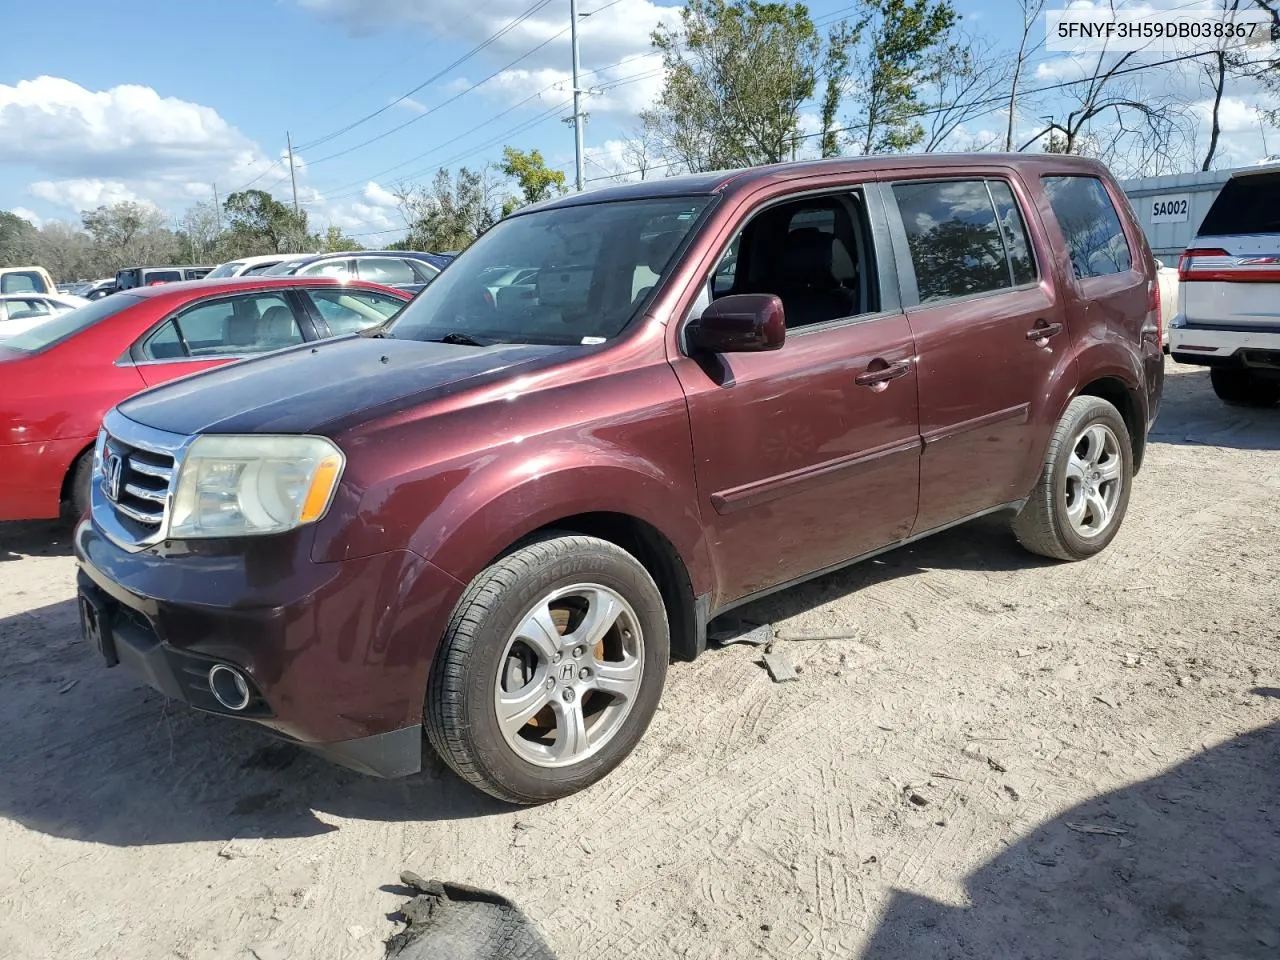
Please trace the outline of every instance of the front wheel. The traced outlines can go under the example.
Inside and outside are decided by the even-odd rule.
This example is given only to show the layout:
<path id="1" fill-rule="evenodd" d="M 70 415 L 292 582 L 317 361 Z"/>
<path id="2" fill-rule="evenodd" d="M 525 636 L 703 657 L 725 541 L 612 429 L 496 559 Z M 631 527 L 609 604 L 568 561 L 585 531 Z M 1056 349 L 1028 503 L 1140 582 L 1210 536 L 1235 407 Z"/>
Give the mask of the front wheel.
<path id="1" fill-rule="evenodd" d="M 1275 406 L 1280 400 L 1280 382 L 1260 379 L 1248 370 L 1238 367 L 1212 367 L 1210 371 L 1211 385 L 1218 398 L 1231 405 L 1265 408 Z"/>
<path id="2" fill-rule="evenodd" d="M 668 622 L 659 589 L 643 566 L 622 548 L 595 538 L 564 533 L 520 547 L 482 572 L 470 585 L 456 607 L 434 663 L 423 713 L 429 743 L 459 776 L 496 798 L 517 803 L 539 803 L 569 795 L 603 778 L 630 753 L 647 728 L 661 696 L 669 654 Z"/>
<path id="3" fill-rule="evenodd" d="M 1081 396 L 1072 399 L 1058 424 L 1048 446 L 1042 472 L 1031 495 L 1012 525 L 1019 542 L 1031 552 L 1061 560 L 1081 560 L 1101 552 L 1117 534 L 1128 505 L 1133 471 L 1132 447 L 1126 424 L 1117 409 L 1101 397 Z"/>

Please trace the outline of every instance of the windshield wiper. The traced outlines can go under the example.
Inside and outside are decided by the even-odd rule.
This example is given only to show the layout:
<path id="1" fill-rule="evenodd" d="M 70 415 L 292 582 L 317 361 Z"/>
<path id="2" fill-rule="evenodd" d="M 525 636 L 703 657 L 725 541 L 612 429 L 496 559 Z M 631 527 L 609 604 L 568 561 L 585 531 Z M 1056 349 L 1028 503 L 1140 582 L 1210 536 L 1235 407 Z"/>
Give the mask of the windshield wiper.
<path id="1" fill-rule="evenodd" d="M 495 341 L 486 341 L 462 332 L 450 332 L 439 338 L 432 338 L 427 342 L 437 342 L 458 345 L 462 345 L 480 347 L 492 346 Z"/>

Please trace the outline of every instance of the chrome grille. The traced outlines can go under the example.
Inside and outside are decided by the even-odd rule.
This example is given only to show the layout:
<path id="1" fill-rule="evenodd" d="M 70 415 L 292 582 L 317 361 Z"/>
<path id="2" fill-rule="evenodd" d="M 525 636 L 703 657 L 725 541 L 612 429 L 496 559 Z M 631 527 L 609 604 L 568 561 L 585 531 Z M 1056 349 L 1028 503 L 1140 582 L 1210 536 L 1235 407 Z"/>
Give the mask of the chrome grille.
<path id="1" fill-rule="evenodd" d="M 99 527 L 113 540 L 122 546 L 139 548 L 162 540 L 167 530 L 170 500 L 180 458 L 191 438 L 155 430 L 134 422 L 112 409 L 105 419 L 95 455 L 95 466 L 91 491 L 91 512 Z"/>

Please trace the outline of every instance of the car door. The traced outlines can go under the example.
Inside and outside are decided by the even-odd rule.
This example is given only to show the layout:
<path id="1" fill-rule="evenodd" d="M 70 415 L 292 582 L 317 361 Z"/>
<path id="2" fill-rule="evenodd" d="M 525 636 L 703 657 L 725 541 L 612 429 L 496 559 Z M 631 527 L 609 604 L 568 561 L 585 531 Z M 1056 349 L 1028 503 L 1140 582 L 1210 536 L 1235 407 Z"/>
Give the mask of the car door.
<path id="1" fill-rule="evenodd" d="M 309 288 L 299 292 L 313 307 L 315 321 L 321 336 L 339 336 L 356 333 L 384 322 L 399 311 L 408 301 L 405 297 L 374 290 L 364 290 L 347 287 Z"/>
<path id="2" fill-rule="evenodd" d="M 900 268 L 903 301 L 917 351 L 920 425 L 923 444 L 916 534 L 929 531 L 1025 497 L 1039 472 L 1036 452 L 1042 449 L 1052 412 L 1046 409 L 1052 382 L 1073 372 L 1062 302 L 1056 288 L 1042 231 L 1027 232 L 1028 211 L 1035 211 L 1019 182 L 1005 175 L 971 176 L 957 179 L 900 180 L 889 184 L 886 197 Z"/>
<path id="3" fill-rule="evenodd" d="M 131 355 L 147 385 L 151 386 L 250 356 L 288 347 L 316 337 L 313 325 L 301 303 L 290 291 L 269 290 L 203 300 L 183 308 L 154 327 L 134 344 Z"/>
<path id="4" fill-rule="evenodd" d="M 913 337 L 899 302 L 878 195 L 851 185 L 827 194 L 769 202 L 747 221 L 705 280 L 705 291 L 692 317 L 712 298 L 739 293 L 775 293 L 787 312 L 787 343 L 778 351 L 705 357 L 683 352 L 672 362 L 687 397 L 702 518 L 719 573 L 721 606 L 881 548 L 909 535 L 918 502 L 919 441 Z"/>

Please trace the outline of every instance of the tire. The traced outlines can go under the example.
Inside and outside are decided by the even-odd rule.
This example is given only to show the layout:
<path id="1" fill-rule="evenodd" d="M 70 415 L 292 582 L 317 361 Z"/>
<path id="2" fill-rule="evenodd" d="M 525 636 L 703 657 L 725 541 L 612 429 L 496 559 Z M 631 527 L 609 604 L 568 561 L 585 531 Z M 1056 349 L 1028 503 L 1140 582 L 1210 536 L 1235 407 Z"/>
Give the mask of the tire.
<path id="1" fill-rule="evenodd" d="M 88 512 L 90 504 L 90 488 L 93 464 L 93 451 L 90 449 L 81 454 L 76 460 L 71 468 L 68 495 L 68 503 L 72 514 L 71 519 L 77 523 Z"/>
<path id="2" fill-rule="evenodd" d="M 1214 367 L 1210 369 L 1211 386 L 1219 399 L 1230 405 L 1264 408 L 1275 406 L 1280 400 L 1280 382 L 1259 379 L 1247 370 L 1237 367 Z"/>
<path id="3" fill-rule="evenodd" d="M 1099 397 L 1081 396 L 1072 399 L 1058 424 L 1048 446 L 1041 475 L 1026 504 L 1013 521 L 1013 530 L 1020 543 L 1033 553 L 1060 560 L 1077 561 L 1096 555 L 1110 543 L 1120 528 L 1129 502 L 1133 473 L 1132 442 L 1123 418 L 1115 407 Z"/>
<path id="4" fill-rule="evenodd" d="M 424 707 L 424 724 L 431 747 L 460 777 L 500 800 L 523 804 L 543 803 L 575 793 L 603 778 L 628 755 L 645 732 L 660 699 L 669 657 L 669 627 L 660 591 L 645 568 L 626 551 L 601 539 L 564 533 L 551 535 L 516 549 L 477 575 L 457 604 L 433 664 Z M 499 720 L 500 709 L 512 719 L 505 727 Z M 535 612 L 550 629 L 538 631 Z M 580 740 L 564 733 L 579 730 Z"/>

